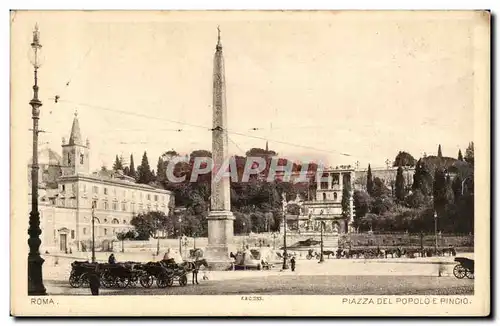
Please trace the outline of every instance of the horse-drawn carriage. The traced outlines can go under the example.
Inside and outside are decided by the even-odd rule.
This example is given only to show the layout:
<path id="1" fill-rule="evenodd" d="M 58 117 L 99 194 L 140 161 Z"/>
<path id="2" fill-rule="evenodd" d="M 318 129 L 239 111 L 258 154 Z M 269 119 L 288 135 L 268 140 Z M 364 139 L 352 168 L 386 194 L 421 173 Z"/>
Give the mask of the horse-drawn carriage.
<path id="1" fill-rule="evenodd" d="M 454 267 L 453 272 L 454 276 L 459 279 L 463 279 L 465 277 L 472 279 L 474 278 L 474 260 L 468 258 L 462 257 L 457 257 L 454 261 L 459 263 Z"/>
<path id="2" fill-rule="evenodd" d="M 193 262 L 186 262 L 178 264 L 172 259 L 156 262 L 140 263 L 132 262 L 115 263 L 113 264 L 90 263 L 87 261 L 76 261 L 71 264 L 72 268 L 69 279 L 70 285 L 75 288 L 89 286 L 89 277 L 91 273 L 98 273 L 102 286 L 108 288 L 117 287 L 121 288 L 134 287 L 138 284 L 145 288 L 150 288 L 156 280 L 158 288 L 164 288 L 173 285 L 177 280 L 180 286 L 186 286 L 188 282 L 187 273 L 193 273 L 193 284 L 198 284 L 197 275 L 199 269 L 201 265 L 209 267 L 205 259 L 197 260 Z"/>

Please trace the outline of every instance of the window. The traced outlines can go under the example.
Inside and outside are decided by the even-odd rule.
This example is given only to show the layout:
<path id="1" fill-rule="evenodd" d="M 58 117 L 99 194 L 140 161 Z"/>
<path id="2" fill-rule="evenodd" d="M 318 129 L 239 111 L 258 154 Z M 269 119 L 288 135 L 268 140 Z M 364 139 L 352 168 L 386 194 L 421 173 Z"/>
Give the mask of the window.
<path id="1" fill-rule="evenodd" d="M 135 210 L 135 204 L 133 203 L 131 203 L 131 210 L 134 214 Z"/>
<path id="2" fill-rule="evenodd" d="M 71 160 L 70 153 L 67 153 L 67 157 L 68 165 L 71 164 Z"/>
<path id="3" fill-rule="evenodd" d="M 104 219 L 104 223 L 107 223 L 107 219 Z"/>
<path id="4" fill-rule="evenodd" d="M 65 185 L 62 185 L 62 190 L 64 193 L 65 189 Z"/>
<path id="5" fill-rule="evenodd" d="M 98 192 L 99 188 L 97 186 L 93 186 L 93 192 L 94 194 L 98 194 Z"/>
<path id="6" fill-rule="evenodd" d="M 60 202 L 60 206 L 63 206 L 64 208 L 65 204 L 65 199 L 61 199 Z"/>
<path id="7" fill-rule="evenodd" d="M 125 220 L 123 220 L 123 224 L 127 224 L 127 221 Z"/>
<path id="8" fill-rule="evenodd" d="M 321 194 L 323 195 L 323 200 L 326 200 L 327 198 L 326 193 Z"/>
<path id="9" fill-rule="evenodd" d="M 104 202 L 104 209 L 107 210 L 109 209 L 108 202 Z"/>
<path id="10" fill-rule="evenodd" d="M 87 229 L 85 228 L 83 228 L 83 234 L 86 235 L 87 231 Z"/>
<path id="11" fill-rule="evenodd" d="M 119 220 L 115 218 L 112 220 L 112 224 L 119 224 Z"/>
<path id="12" fill-rule="evenodd" d="M 150 200 L 150 194 L 147 194 L 147 200 Z"/>
<path id="13" fill-rule="evenodd" d="M 117 203 L 115 202 L 113 202 L 112 207 L 112 209 L 116 211 L 117 209 Z"/>
<path id="14" fill-rule="evenodd" d="M 158 195 L 154 195 L 154 200 L 157 201 L 158 201 Z"/>
<path id="15" fill-rule="evenodd" d="M 104 194 L 107 195 L 108 194 L 107 189 L 108 188 L 104 188 Z"/>
<path id="16" fill-rule="evenodd" d="M 336 202 L 337 198 L 337 194 L 338 193 L 334 192 L 334 199 Z"/>
<path id="17" fill-rule="evenodd" d="M 104 235 L 107 235 L 107 230 L 108 229 L 104 228 Z"/>
<path id="18" fill-rule="evenodd" d="M 126 211 L 126 203 L 122 203 L 122 211 Z"/>
<path id="19" fill-rule="evenodd" d="M 97 200 L 93 200 L 92 203 L 92 208 L 97 209 L 98 206 L 96 205 L 98 205 Z"/>
<path id="20" fill-rule="evenodd" d="M 74 239 L 75 237 L 75 231 L 73 230 L 71 230 L 71 239 Z"/>

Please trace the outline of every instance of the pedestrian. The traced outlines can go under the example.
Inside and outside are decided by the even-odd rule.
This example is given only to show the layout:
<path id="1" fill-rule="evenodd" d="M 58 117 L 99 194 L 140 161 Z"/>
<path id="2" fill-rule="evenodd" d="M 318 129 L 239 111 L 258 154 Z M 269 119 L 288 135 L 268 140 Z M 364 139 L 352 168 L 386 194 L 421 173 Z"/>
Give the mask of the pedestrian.
<path id="1" fill-rule="evenodd" d="M 89 283 L 92 295 L 99 295 L 100 279 L 99 265 L 97 263 L 94 269 L 89 273 Z"/>
<path id="2" fill-rule="evenodd" d="M 113 252 L 109 257 L 108 259 L 108 263 L 111 264 L 115 264 L 116 262 L 116 260 L 114 255 Z"/>
<path id="3" fill-rule="evenodd" d="M 295 258 L 295 256 L 292 256 L 291 261 L 290 259 L 291 267 L 292 272 L 296 271 L 295 270 L 296 263 Z"/>

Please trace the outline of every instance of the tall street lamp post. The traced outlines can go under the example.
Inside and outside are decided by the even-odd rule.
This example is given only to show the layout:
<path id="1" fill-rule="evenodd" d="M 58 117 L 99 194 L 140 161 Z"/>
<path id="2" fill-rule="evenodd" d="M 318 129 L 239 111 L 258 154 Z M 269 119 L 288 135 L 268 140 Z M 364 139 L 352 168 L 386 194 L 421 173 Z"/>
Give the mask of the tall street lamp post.
<path id="1" fill-rule="evenodd" d="M 323 263 L 324 261 L 323 250 L 324 246 L 323 237 L 323 233 L 324 221 L 320 220 L 320 256 L 319 263 Z M 320 211 L 320 217 L 323 213 L 323 210 Z"/>
<path id="2" fill-rule="evenodd" d="M 28 295 L 46 295 L 46 290 L 43 283 L 43 276 L 42 267 L 44 260 L 40 255 L 39 248 L 41 244 L 40 233 L 41 235 L 40 222 L 40 216 L 38 208 L 38 152 L 38 122 L 42 103 L 38 98 L 38 77 L 37 72 L 41 65 L 41 52 L 40 35 L 38 29 L 38 25 L 35 25 L 35 29 L 33 33 L 33 41 L 31 44 L 32 56 L 30 60 L 34 68 L 34 84 L 33 88 L 34 94 L 33 99 L 28 103 L 32 106 L 33 134 L 33 151 L 31 176 L 32 178 L 32 187 L 31 192 L 32 208 L 29 219 L 29 227 L 28 232 L 29 236 L 28 243 L 29 247 L 28 262 Z"/>
<path id="3" fill-rule="evenodd" d="M 95 211 L 95 202 L 93 202 L 92 205 L 92 222 L 91 220 L 92 228 L 92 253 L 91 262 L 94 263 L 96 262 L 95 251 Z"/>
<path id="4" fill-rule="evenodd" d="M 287 244 L 286 240 L 287 234 L 287 224 L 286 211 L 285 209 L 283 213 L 284 231 L 284 245 L 283 262 L 282 269 L 285 270 L 289 268 L 288 264 L 287 263 Z"/>
<path id="5" fill-rule="evenodd" d="M 182 218 L 180 215 L 178 220 L 179 222 L 179 253 L 182 258 Z"/>
<path id="6" fill-rule="evenodd" d="M 435 255 L 437 255 L 438 242 L 437 227 L 437 220 L 438 216 L 436 210 L 434 213 L 434 223 L 435 239 Z"/>

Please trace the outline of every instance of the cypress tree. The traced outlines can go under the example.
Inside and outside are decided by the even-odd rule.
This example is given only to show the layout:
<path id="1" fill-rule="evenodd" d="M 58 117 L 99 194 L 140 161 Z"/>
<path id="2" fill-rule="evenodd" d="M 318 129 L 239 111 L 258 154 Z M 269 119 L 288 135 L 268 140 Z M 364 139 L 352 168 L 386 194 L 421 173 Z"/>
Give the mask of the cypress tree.
<path id="1" fill-rule="evenodd" d="M 344 218 L 349 218 L 350 216 L 350 206 L 351 186 L 351 180 L 350 175 L 345 175 L 343 180 L 342 199 L 341 204 L 342 210 L 342 214 Z"/>
<path id="2" fill-rule="evenodd" d="M 440 158 L 442 158 L 442 151 L 440 143 L 438 147 L 438 152 L 437 156 Z"/>
<path id="3" fill-rule="evenodd" d="M 138 183 L 147 184 L 152 181 L 153 181 L 152 174 L 149 164 L 146 151 L 145 151 L 143 155 L 141 164 L 138 168 L 138 174 L 137 181 Z"/>
<path id="4" fill-rule="evenodd" d="M 127 174 L 131 177 L 135 178 L 136 176 L 135 166 L 134 163 L 133 154 L 131 154 L 130 157 L 130 161 L 129 174 Z"/>
<path id="5" fill-rule="evenodd" d="M 403 169 L 400 165 L 397 170 L 396 180 L 395 185 L 395 194 L 396 198 L 399 202 L 403 202 L 405 198 L 405 187 L 404 180 Z"/>
<path id="6" fill-rule="evenodd" d="M 367 186 L 367 191 L 370 195 L 371 197 L 373 194 L 373 178 L 371 170 L 371 167 L 369 163 L 367 174 L 367 181 L 366 188 Z"/>
<path id="7" fill-rule="evenodd" d="M 461 151 L 459 148 L 458 155 L 458 160 L 460 161 L 464 161 L 464 159 Z"/>
<path id="8" fill-rule="evenodd" d="M 123 165 L 121 156 L 119 159 L 118 155 L 116 155 L 114 164 L 113 165 L 113 169 L 114 171 L 123 170 Z"/>

